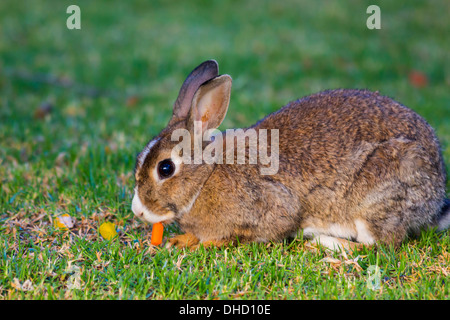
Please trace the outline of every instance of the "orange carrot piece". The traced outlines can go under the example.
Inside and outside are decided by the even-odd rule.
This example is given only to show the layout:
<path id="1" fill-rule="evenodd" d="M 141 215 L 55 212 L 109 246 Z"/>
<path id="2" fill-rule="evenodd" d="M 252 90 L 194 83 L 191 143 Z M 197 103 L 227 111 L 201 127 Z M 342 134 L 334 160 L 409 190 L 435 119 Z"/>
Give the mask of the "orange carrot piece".
<path id="1" fill-rule="evenodd" d="M 157 246 L 161 244 L 162 242 L 163 237 L 163 233 L 164 227 L 162 223 L 158 222 L 159 223 L 154 223 L 152 227 L 151 244 Z"/>

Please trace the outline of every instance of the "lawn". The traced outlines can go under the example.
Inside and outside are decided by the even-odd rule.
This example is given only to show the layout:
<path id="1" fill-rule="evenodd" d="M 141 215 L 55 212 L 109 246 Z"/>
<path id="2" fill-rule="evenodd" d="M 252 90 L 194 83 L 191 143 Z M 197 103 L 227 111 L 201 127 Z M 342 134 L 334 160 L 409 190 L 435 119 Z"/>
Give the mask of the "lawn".
<path id="1" fill-rule="evenodd" d="M 213 58 L 219 62 L 221 72 L 233 76 L 233 90 L 228 116 L 220 128 L 245 127 L 289 102 L 308 94 L 331 88 L 368 88 L 394 98 L 418 112 L 434 127 L 441 142 L 447 168 L 450 168 L 450 31 L 448 19 L 449 1 L 377 1 L 381 9 L 381 30 L 369 30 L 366 26 L 368 1 L 143 1 L 76 1 L 81 9 L 81 30 L 68 30 L 66 9 L 73 1 L 1 0 L 0 8 L 0 299 L 450 299 L 450 233 L 425 232 L 404 242 L 400 248 L 380 247 L 351 254 L 312 247 L 300 237 L 281 243 L 251 244 L 194 251 L 168 250 L 150 245 L 151 227 L 136 220 L 130 208 L 133 191 L 135 157 L 145 144 L 167 124 L 179 89 L 186 75 L 202 61 Z M 105 221 L 116 223 L 119 236 L 105 241 L 97 229 Z M 76 220 L 74 227 L 66 231 L 55 228 L 54 221 L 60 214 L 68 214 Z M 180 231 L 175 225 L 165 230 L 165 238 Z"/>

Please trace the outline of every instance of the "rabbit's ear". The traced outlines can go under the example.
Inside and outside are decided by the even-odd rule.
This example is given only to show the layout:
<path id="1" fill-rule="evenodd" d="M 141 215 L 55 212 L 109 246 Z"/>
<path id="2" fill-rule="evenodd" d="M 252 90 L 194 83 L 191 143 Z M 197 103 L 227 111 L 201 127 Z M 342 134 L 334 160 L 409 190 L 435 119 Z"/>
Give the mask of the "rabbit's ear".
<path id="1" fill-rule="evenodd" d="M 228 109 L 232 83 L 232 78 L 228 75 L 222 75 L 216 77 L 201 85 L 195 94 L 193 99 L 188 121 L 188 129 L 193 130 L 195 122 L 200 120 L 202 127 L 202 133 L 209 129 L 215 129 L 219 127 L 226 115 Z"/>
<path id="2" fill-rule="evenodd" d="M 191 105 L 191 103 L 195 93 L 202 84 L 218 75 L 218 63 L 214 60 L 209 60 L 204 62 L 195 68 L 188 76 L 184 82 L 181 88 L 177 99 L 174 105 L 173 112 L 173 116 L 170 123 L 173 123 L 187 118 Z"/>

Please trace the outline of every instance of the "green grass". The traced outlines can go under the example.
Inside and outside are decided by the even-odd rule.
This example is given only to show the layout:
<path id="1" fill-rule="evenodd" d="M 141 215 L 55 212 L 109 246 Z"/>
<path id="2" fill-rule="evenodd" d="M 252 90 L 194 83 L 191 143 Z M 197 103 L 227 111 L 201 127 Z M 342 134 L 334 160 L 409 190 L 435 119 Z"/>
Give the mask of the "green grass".
<path id="1" fill-rule="evenodd" d="M 283 243 L 242 245 L 230 248 L 216 248 L 194 252 L 154 249 L 149 244 L 149 227 L 135 220 L 130 209 L 134 181 L 132 173 L 136 155 L 150 138 L 158 133 L 168 122 L 172 106 L 182 82 L 191 69 L 204 60 L 214 58 L 219 62 L 221 72 L 230 74 L 234 80 L 230 109 L 222 128 L 247 126 L 292 100 L 317 91 L 339 87 L 368 88 L 392 97 L 417 111 L 435 128 L 441 142 L 447 168 L 450 163 L 450 77 L 448 12 L 450 8 L 448 1 L 380 1 L 382 30 L 367 30 L 366 25 L 368 1 L 207 1 L 170 2 L 166 1 L 76 1 L 81 8 L 82 30 L 68 30 L 66 9 L 72 1 L 18 1 L 2 0 L 0 6 L 0 297 L 4 299 L 280 299 L 448 299 L 450 283 L 449 233 L 436 234 L 427 232 L 406 242 L 397 250 L 385 247 L 360 252 L 359 257 L 309 248 L 301 239 Z M 77 218 L 75 229 L 65 232 L 55 230 L 50 221 L 63 212 Z M 103 240 L 96 228 L 104 221 L 114 221 L 120 229 L 119 237 L 110 241 Z M 368 269 L 372 264 L 380 266 L 382 283 L 377 291 L 367 288 Z M 416 87 L 409 77 L 414 70 L 427 76 L 427 85 Z M 36 112 L 46 104 L 53 106 L 51 112 L 41 117 Z M 73 279 L 78 279 L 82 289 L 67 289 Z M 21 290 L 28 279 L 33 290 Z M 175 225 L 165 235 L 178 232 Z"/>

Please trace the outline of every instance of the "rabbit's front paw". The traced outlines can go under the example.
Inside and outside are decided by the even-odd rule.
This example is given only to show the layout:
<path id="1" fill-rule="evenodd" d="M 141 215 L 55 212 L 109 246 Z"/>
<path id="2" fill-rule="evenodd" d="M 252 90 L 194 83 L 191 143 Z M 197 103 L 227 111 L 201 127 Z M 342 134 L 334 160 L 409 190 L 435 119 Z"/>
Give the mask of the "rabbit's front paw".
<path id="1" fill-rule="evenodd" d="M 169 239 L 168 240 L 166 244 L 166 248 L 170 248 L 174 246 L 181 249 L 181 248 L 185 248 L 194 246 L 198 244 L 199 240 L 196 236 L 191 233 L 187 233 L 185 234 L 181 234 Z"/>

